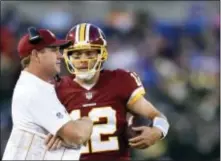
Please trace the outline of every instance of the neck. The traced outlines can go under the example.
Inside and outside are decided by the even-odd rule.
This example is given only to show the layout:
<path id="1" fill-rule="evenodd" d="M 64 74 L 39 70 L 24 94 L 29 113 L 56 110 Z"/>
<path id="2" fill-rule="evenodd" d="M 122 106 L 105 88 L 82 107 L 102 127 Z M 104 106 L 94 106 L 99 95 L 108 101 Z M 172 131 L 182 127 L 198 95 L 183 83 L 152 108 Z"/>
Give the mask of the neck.
<path id="1" fill-rule="evenodd" d="M 52 79 L 52 77 L 46 74 L 45 71 L 42 71 L 41 68 L 35 67 L 30 64 L 27 68 L 26 68 L 23 70 L 33 74 L 43 80 L 47 82 L 51 79 Z"/>
<path id="2" fill-rule="evenodd" d="M 92 79 L 88 80 L 83 80 L 76 77 L 75 80 L 77 83 L 81 84 L 85 84 L 89 85 L 92 84 L 96 84 L 98 80 L 100 75 L 100 71 L 96 72 L 96 73 Z"/>

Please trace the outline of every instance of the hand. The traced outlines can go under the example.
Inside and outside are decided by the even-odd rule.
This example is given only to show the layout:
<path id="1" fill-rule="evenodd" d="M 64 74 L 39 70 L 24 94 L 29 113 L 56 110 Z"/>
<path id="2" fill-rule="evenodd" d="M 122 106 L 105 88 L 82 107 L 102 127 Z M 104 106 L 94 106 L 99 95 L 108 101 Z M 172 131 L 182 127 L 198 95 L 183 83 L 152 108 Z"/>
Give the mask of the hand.
<path id="1" fill-rule="evenodd" d="M 142 133 L 138 136 L 134 137 L 130 139 L 129 140 L 129 145 L 133 148 L 144 149 L 154 144 L 159 140 L 161 139 L 162 135 L 162 134 L 161 130 L 155 127 L 139 126 L 141 127 L 133 127 L 132 129 L 136 131 L 140 131 Z"/>
<path id="2" fill-rule="evenodd" d="M 86 124 L 87 122 L 87 129 L 89 130 L 88 135 L 88 140 L 87 140 L 82 144 L 85 145 L 86 145 L 92 134 L 93 130 L 93 121 L 88 117 L 84 117 L 86 116 L 82 117 L 82 118 L 78 120 L 81 120 L 85 122 Z"/>
<path id="3" fill-rule="evenodd" d="M 55 136 L 51 135 L 53 134 L 48 134 L 45 140 L 45 145 L 47 146 L 47 150 L 54 150 L 59 149 L 62 145 L 62 141 L 59 137 Z"/>

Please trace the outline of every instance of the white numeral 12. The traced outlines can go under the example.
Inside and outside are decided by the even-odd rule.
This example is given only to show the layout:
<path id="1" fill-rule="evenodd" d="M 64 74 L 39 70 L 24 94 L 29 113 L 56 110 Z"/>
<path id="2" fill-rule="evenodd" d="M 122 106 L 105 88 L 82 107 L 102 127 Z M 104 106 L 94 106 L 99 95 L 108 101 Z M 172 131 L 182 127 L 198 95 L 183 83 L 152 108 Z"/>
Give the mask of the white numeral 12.
<path id="1" fill-rule="evenodd" d="M 116 111 L 111 107 L 95 107 L 89 111 L 88 115 L 94 123 L 97 122 L 99 122 L 100 118 L 106 118 L 107 122 L 108 123 L 102 124 L 96 124 L 93 126 L 93 130 L 90 141 L 89 141 L 87 145 L 83 148 L 82 153 L 92 153 L 108 151 L 114 151 L 119 149 L 119 144 L 118 137 L 116 136 L 109 136 L 107 140 L 105 141 L 101 140 L 101 135 L 110 135 L 116 132 L 117 128 L 117 124 Z M 79 119 L 81 116 L 80 110 L 73 110 L 70 114 L 73 120 Z"/>

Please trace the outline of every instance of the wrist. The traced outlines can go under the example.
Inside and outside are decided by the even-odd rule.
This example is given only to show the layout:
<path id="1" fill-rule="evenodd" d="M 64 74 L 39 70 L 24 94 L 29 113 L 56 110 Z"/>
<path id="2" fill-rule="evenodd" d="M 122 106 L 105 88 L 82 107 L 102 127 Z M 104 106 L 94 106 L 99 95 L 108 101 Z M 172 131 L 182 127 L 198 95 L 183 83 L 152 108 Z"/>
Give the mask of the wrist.
<path id="1" fill-rule="evenodd" d="M 166 118 L 159 117 L 155 117 L 153 121 L 153 127 L 158 128 L 161 132 L 163 136 L 162 135 L 162 139 L 167 135 L 169 128 L 169 124 L 167 120 L 166 119 Z"/>
<path id="2" fill-rule="evenodd" d="M 158 137 L 156 138 L 160 139 L 164 137 L 164 136 L 162 132 L 159 128 L 155 127 L 152 127 L 152 129 L 154 129 L 156 134 L 157 134 Z"/>

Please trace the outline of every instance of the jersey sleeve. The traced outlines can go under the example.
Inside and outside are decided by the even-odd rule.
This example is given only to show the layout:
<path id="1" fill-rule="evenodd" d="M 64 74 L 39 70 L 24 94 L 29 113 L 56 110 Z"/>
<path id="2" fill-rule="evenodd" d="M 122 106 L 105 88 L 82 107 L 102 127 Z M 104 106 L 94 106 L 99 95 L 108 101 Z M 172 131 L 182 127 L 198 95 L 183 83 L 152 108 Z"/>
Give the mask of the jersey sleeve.
<path id="1" fill-rule="evenodd" d="M 42 96 L 38 96 L 38 98 L 33 102 L 37 103 L 37 107 L 36 104 L 31 108 L 29 108 L 32 116 L 36 123 L 43 127 L 44 128 L 51 133 L 51 134 L 56 135 L 59 129 L 65 124 L 71 120 L 71 118 L 65 108 L 60 102 L 57 97 L 55 91 L 51 91 L 51 93 L 42 93 Z"/>
<path id="2" fill-rule="evenodd" d="M 126 71 L 122 70 L 118 70 L 118 76 L 120 84 L 120 93 L 121 97 L 122 97 L 126 100 L 127 104 L 127 105 L 131 105 L 135 103 L 139 98 L 145 94 L 145 90 L 141 81 L 138 75 L 134 72 Z"/>

